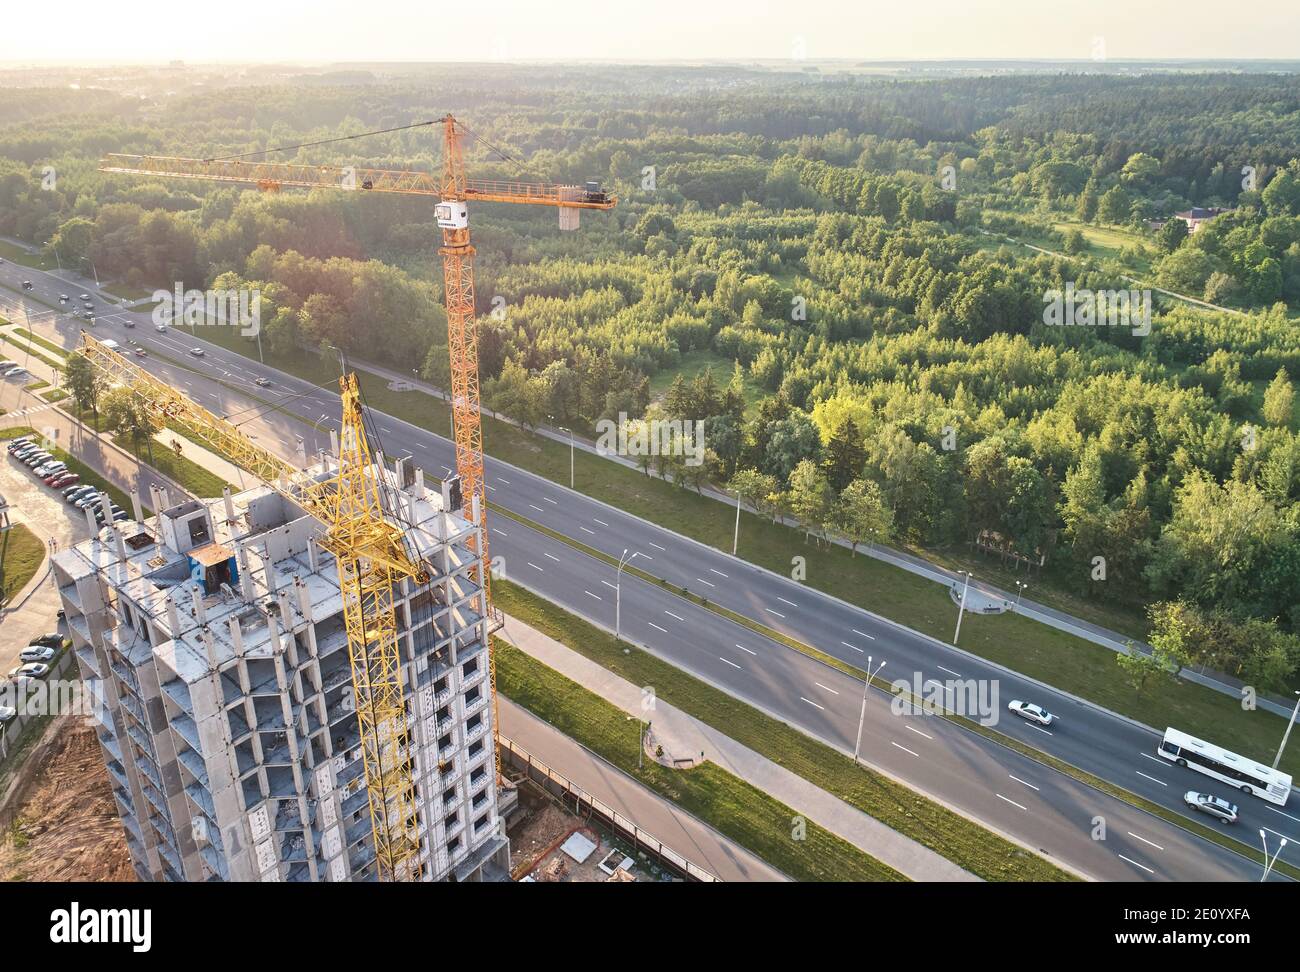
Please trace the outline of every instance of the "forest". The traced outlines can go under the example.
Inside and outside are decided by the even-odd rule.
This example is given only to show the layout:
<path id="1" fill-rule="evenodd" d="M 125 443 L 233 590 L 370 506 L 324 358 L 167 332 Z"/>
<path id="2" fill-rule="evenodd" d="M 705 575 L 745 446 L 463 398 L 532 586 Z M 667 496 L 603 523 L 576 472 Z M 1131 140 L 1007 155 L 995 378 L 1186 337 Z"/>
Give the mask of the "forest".
<path id="1" fill-rule="evenodd" d="M 1192 661 L 1212 643 L 1230 669 L 1267 687 L 1284 686 L 1300 668 L 1300 444 L 1294 387 L 1300 368 L 1300 86 L 1287 74 L 1018 75 L 917 80 L 720 67 L 495 67 L 316 73 L 286 70 L 189 87 L 173 77 L 131 90 L 0 87 L 0 232 L 137 288 L 256 287 L 262 294 L 262 342 L 281 352 L 330 346 L 446 384 L 446 331 L 434 215 L 424 200 L 352 192 L 274 193 L 199 183 L 134 181 L 96 171 L 104 152 L 212 157 L 331 139 L 455 113 L 474 133 L 467 161 L 474 177 L 603 184 L 621 200 L 613 213 L 584 213 L 580 232 L 560 233 L 553 212 L 484 204 L 474 211 L 481 372 L 487 405 L 530 428 L 547 421 L 593 435 L 598 420 L 627 416 L 704 421 L 708 451 L 702 467 L 659 456 L 644 463 L 685 488 L 726 487 L 766 513 L 796 518 L 815 543 L 834 536 L 938 551 L 975 543 L 1035 566 L 1050 584 L 1147 616 L 1156 647 Z M 1045 324 L 1044 294 L 1070 285 L 1095 291 L 1158 287 L 1152 332 Z M 281 161 L 438 171 L 435 130 L 414 129 L 277 153 Z M 1172 214 L 1194 207 L 1226 210 L 1193 232 Z"/>

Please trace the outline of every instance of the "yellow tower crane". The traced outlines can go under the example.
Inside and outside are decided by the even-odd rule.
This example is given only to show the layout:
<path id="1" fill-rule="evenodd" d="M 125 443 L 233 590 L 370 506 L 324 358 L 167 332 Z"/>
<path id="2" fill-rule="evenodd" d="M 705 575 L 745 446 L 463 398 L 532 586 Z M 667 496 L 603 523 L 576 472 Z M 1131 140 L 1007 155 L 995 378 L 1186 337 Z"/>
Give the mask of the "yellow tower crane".
<path id="1" fill-rule="evenodd" d="M 104 377 L 133 391 L 159 422 L 173 422 L 290 499 L 325 525 L 321 546 L 336 556 L 378 871 L 385 881 L 417 878 L 418 829 L 393 588 L 403 577 L 425 584 L 431 574 L 408 547 L 403 530 L 384 515 L 391 507 L 369 451 L 359 387 L 354 373 L 340 379 L 343 406 L 338 474 L 318 483 L 275 454 L 253 443 L 235 426 L 205 409 L 84 332 L 80 351 Z"/>
<path id="2" fill-rule="evenodd" d="M 450 360 L 451 398 L 457 469 L 470 517 L 480 529 L 474 545 L 478 564 L 473 577 L 483 590 L 484 616 L 490 615 L 490 600 L 478 358 L 473 269 L 475 250 L 470 241 L 468 203 L 474 200 L 557 207 L 561 230 L 577 230 L 581 210 L 612 210 L 618 201 L 592 182 L 582 186 L 511 181 L 469 179 L 465 172 L 463 138 L 471 133 L 451 115 L 386 131 L 441 125 L 444 144 L 442 177 L 415 171 L 251 161 L 245 159 L 287 149 L 275 149 L 207 159 L 111 154 L 100 160 L 100 171 L 160 178 L 194 179 L 256 186 L 266 191 L 297 188 L 409 194 L 436 197 L 435 216 L 443 235 L 442 258 Z M 385 655 L 384 639 L 392 621 L 392 607 L 379 592 L 381 577 L 363 571 L 356 576 L 355 625 L 349 614 L 348 627 L 355 677 L 359 658 Z M 395 831 L 386 824 L 375 826 L 377 851 L 382 830 L 393 861 L 400 864 L 410 834 L 404 825 Z M 358 471 L 343 490 L 352 497 L 350 511 L 358 514 L 368 500 L 366 473 Z M 403 575 L 404 567 L 384 555 L 375 561 L 368 556 L 340 557 L 340 579 L 342 584 L 345 562 L 386 564 L 390 577 Z M 343 377 L 345 434 L 347 429 L 349 393 L 358 411 L 354 429 L 361 433 L 360 405 L 355 376 Z M 489 643 L 494 733 L 499 733 L 495 654 Z M 348 519 L 357 542 L 377 540 L 362 529 L 360 519 Z M 371 609 L 381 612 L 374 621 L 378 650 L 367 647 Z M 336 547 L 343 551 L 348 530 L 338 529 Z M 339 141 L 383 133 L 373 132 L 322 141 Z M 368 740 L 367 748 L 383 749 L 377 736 Z M 353 447 L 365 450 L 364 435 L 358 435 Z M 375 732 L 362 718 L 362 736 Z M 113 353 L 102 349 L 93 353 L 99 358 Z M 398 788 L 409 794 L 409 779 Z M 373 661 L 377 672 L 388 662 Z"/>

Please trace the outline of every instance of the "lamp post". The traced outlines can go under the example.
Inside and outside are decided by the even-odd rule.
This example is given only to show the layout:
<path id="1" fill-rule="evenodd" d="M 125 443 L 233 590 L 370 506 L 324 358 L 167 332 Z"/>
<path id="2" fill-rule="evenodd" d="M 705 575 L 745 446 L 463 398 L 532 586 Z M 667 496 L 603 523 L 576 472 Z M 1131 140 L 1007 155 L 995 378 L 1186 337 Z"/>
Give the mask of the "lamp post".
<path id="1" fill-rule="evenodd" d="M 570 452 L 570 488 L 575 489 L 574 454 L 574 438 L 572 430 L 561 426 L 559 430 L 567 432 L 569 436 Z"/>
<path id="2" fill-rule="evenodd" d="M 736 497 L 736 509 L 735 524 L 733 538 L 733 556 L 737 556 L 741 506 L 741 494 L 737 490 Z"/>
<path id="3" fill-rule="evenodd" d="M 1296 691 L 1297 703 L 1292 713 L 1277 753 L 1271 767 L 1275 770 L 1278 766 L 1291 730 L 1295 723 L 1298 713 L 1300 713 L 1300 691 Z"/>
<path id="4" fill-rule="evenodd" d="M 872 656 L 869 656 L 867 670 L 868 674 L 864 682 L 864 690 L 861 704 L 859 724 L 855 743 L 854 758 L 855 765 L 859 758 L 861 737 L 865 719 L 865 711 L 868 691 L 873 679 L 885 667 L 886 661 L 884 659 L 873 674 L 871 670 Z"/>
<path id="5" fill-rule="evenodd" d="M 621 570 L 628 564 L 640 553 L 635 551 L 629 557 L 627 548 L 625 548 L 619 561 L 616 573 L 616 640 L 620 638 L 621 624 Z"/>
<path id="6" fill-rule="evenodd" d="M 1267 839 L 1265 829 L 1260 829 L 1259 833 L 1263 844 L 1264 856 L 1264 869 L 1260 880 L 1261 883 L 1266 881 L 1274 867 L 1282 849 L 1287 845 L 1288 841 L 1286 837 L 1281 838 L 1277 851 L 1270 860 L 1267 848 Z"/>
<path id="7" fill-rule="evenodd" d="M 57 247 L 58 246 L 53 245 L 52 241 L 47 241 L 44 245 L 50 248 L 56 257 L 56 262 L 59 272 L 61 272 L 61 261 Z"/>
<path id="8" fill-rule="evenodd" d="M 957 621 L 953 642 L 954 646 L 958 642 L 960 631 L 962 618 L 964 610 L 971 572 L 967 571 L 961 571 L 965 576 L 965 581 L 963 587 L 959 608 L 959 615 Z"/>
<path id="9" fill-rule="evenodd" d="M 1016 579 L 1017 592 L 1017 596 L 1015 604 L 1015 608 L 1018 609 L 1023 593 L 1028 587 L 1028 583 L 1023 583 Z"/>

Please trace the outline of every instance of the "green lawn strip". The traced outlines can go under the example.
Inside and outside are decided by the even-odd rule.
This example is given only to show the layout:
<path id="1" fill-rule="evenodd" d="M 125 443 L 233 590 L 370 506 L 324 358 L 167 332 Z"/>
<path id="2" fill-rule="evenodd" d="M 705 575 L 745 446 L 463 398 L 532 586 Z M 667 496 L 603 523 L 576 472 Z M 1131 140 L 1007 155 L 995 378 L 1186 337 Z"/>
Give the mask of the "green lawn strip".
<path id="1" fill-rule="evenodd" d="M 5 240 L 0 240 L 0 257 L 10 262 L 34 269 L 46 269 L 47 259 L 37 253 L 33 253 L 17 245 Z"/>
<path id="2" fill-rule="evenodd" d="M 497 690 L 658 794 L 674 803 L 791 877 L 801 881 L 904 881 L 906 877 L 810 820 L 803 840 L 793 840 L 792 833 L 801 814 L 711 762 L 689 770 L 673 770 L 646 758 L 639 769 L 637 755 L 640 724 L 603 699 L 508 644 L 496 642 Z"/>
<path id="3" fill-rule="evenodd" d="M 986 880 L 1073 880 L 1073 876 L 1043 858 L 995 834 L 972 821 L 882 775 L 854 765 L 851 759 L 800 731 L 711 686 L 651 654 L 631 646 L 508 581 L 494 581 L 494 599 L 499 607 L 636 685 L 654 685 L 657 697 L 671 704 Z"/>
<path id="4" fill-rule="evenodd" d="M 47 551 L 45 543 L 24 524 L 14 523 L 0 535 L 0 593 L 5 601 L 17 595 L 36 573 L 44 561 Z"/>
<path id="5" fill-rule="evenodd" d="M 65 356 L 71 352 L 56 343 L 34 333 L 27 329 L 20 327 L 14 327 L 12 333 L 16 334 L 29 342 L 40 346 L 57 354 Z"/>
<path id="6" fill-rule="evenodd" d="M 61 388 L 45 391 L 40 393 L 40 397 L 47 402 L 55 403 L 69 397 L 67 392 Z"/>
<path id="7" fill-rule="evenodd" d="M 1284 728 L 1282 719 L 1265 710 L 1243 711 L 1235 698 L 1192 683 L 1152 687 L 1138 697 L 1122 674 L 1111 649 L 1015 613 L 968 616 L 962 631 L 962 649 L 1149 725 L 1172 726 L 1246 754 L 1272 751 Z M 842 547 L 805 542 L 801 531 L 743 511 L 738 553 L 744 560 L 788 576 L 794 554 L 805 558 L 809 586 L 942 641 L 950 639 L 957 612 L 945 586 L 870 556 L 856 556 Z M 723 551 L 731 550 L 735 515 L 716 501 L 579 449 L 574 455 L 576 481 L 586 495 Z M 484 414 L 482 423 L 489 454 L 558 483 L 568 482 L 570 457 L 567 444 L 554 442 Z M 361 369 L 358 373 L 368 406 L 446 437 L 449 406 L 444 401 L 422 392 L 397 392 L 387 388 L 387 379 Z M 337 361 L 309 354 L 267 355 L 267 364 L 321 385 L 338 375 Z M 255 354 L 255 345 L 229 329 L 208 328 L 223 335 L 222 345 L 244 355 Z M 1300 777 L 1299 746 L 1285 755 L 1283 770 Z"/>
<path id="8" fill-rule="evenodd" d="M 64 363 L 51 357 L 36 347 L 9 334 L 0 334 L 0 340 L 12 346 L 22 352 L 38 359 L 56 370 L 63 371 Z"/>
<path id="9" fill-rule="evenodd" d="M 195 496 L 202 498 L 221 496 L 225 486 L 229 485 L 226 481 L 197 463 L 156 440 L 143 440 L 137 444 L 129 436 L 111 435 L 104 427 L 104 418 L 102 414 L 96 415 L 79 415 L 78 419 L 98 435 L 110 437 L 112 442 L 142 463 L 163 474 Z"/>

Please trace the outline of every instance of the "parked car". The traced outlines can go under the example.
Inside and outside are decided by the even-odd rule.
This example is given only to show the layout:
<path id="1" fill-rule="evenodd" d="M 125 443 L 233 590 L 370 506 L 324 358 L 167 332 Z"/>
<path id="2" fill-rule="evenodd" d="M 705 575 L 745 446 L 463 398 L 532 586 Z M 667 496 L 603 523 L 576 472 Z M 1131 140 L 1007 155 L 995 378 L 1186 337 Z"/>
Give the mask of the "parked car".
<path id="1" fill-rule="evenodd" d="M 32 469 L 54 458 L 51 453 L 39 450 L 28 455 L 22 459 L 23 464 Z"/>
<path id="2" fill-rule="evenodd" d="M 64 471 L 51 481 L 47 481 L 51 487 L 61 490 L 80 482 L 79 474 Z"/>
<path id="3" fill-rule="evenodd" d="M 17 712 L 15 708 L 8 706 L 0 706 L 0 725 L 7 724 L 16 718 Z"/>
<path id="4" fill-rule="evenodd" d="M 52 648 L 44 646 L 31 646 L 21 652 L 19 656 L 20 661 L 26 663 L 40 663 L 49 664 L 54 658 L 56 654 L 56 650 Z"/>
<path id="5" fill-rule="evenodd" d="M 86 484 L 76 484 L 63 490 L 64 501 L 71 502 L 87 492 L 94 490 L 93 486 Z"/>
<path id="6" fill-rule="evenodd" d="M 1008 709 L 1028 721 L 1045 726 L 1053 724 L 1056 720 L 1055 716 L 1041 707 L 1035 704 L 1018 700 L 1013 700 L 1008 705 Z"/>
<path id="7" fill-rule="evenodd" d="M 42 451 L 39 443 L 29 443 L 16 450 L 13 454 L 14 458 L 20 461 L 24 461 L 28 458 Z"/>
<path id="8" fill-rule="evenodd" d="M 7 447 L 8 452 L 12 454 L 16 452 L 20 449 L 33 443 L 34 437 L 30 435 L 23 435 L 10 441 Z"/>
<path id="9" fill-rule="evenodd" d="M 66 463 L 59 460 L 51 460 L 34 467 L 34 471 L 35 475 L 43 479 L 51 474 L 64 472 L 67 468 Z"/>
<path id="10" fill-rule="evenodd" d="M 44 647 L 57 649 L 62 647 L 64 642 L 64 636 L 58 632 L 53 632 L 35 637 L 30 640 L 28 647 Z"/>
<path id="11" fill-rule="evenodd" d="M 107 495 L 97 490 L 92 491 L 80 497 L 75 501 L 74 505 L 81 509 L 100 504 L 100 496 Z"/>
<path id="12" fill-rule="evenodd" d="M 34 678 L 44 678 L 50 671 L 49 665 L 37 662 L 31 662 L 22 665 L 10 671 L 9 677 L 15 680 Z"/>
<path id="13" fill-rule="evenodd" d="M 16 367 L 6 371 L 4 376 L 7 378 L 23 378 L 29 376 L 29 372 L 24 367 Z"/>
<path id="14" fill-rule="evenodd" d="M 1208 794 L 1191 791 L 1184 793 L 1184 802 L 1190 807 L 1208 815 L 1223 823 L 1235 823 L 1238 818 L 1238 807 L 1221 798 Z"/>
<path id="15" fill-rule="evenodd" d="M 0 372 L 18 366 L 19 362 L 11 360 L 0 361 Z"/>

